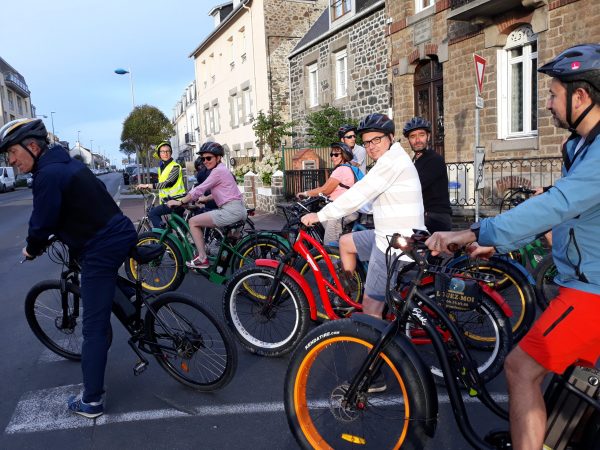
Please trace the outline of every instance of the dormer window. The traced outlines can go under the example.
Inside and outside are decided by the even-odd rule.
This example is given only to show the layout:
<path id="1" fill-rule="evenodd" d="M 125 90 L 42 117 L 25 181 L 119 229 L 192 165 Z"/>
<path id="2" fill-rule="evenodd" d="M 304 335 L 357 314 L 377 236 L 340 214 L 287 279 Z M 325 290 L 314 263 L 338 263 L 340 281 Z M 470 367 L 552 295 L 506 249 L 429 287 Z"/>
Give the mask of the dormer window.
<path id="1" fill-rule="evenodd" d="M 352 10 L 352 0 L 330 0 L 331 10 L 330 18 L 332 22 L 351 12 Z"/>

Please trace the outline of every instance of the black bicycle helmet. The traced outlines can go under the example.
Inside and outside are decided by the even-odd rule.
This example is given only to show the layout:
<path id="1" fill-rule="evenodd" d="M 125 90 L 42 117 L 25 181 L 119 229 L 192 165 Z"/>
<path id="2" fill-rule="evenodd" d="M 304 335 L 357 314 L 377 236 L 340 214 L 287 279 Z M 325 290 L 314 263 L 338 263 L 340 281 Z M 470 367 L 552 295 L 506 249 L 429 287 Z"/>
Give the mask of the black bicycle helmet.
<path id="1" fill-rule="evenodd" d="M 568 48 L 562 52 L 552 60 L 538 69 L 539 72 L 550 76 L 559 80 L 565 84 L 567 89 L 566 102 L 567 123 L 569 124 L 569 129 L 573 134 L 577 127 L 594 106 L 594 102 L 585 110 L 581 113 L 575 122 L 572 121 L 572 106 L 573 82 L 582 81 L 589 83 L 595 89 L 600 93 L 600 44 L 581 44 Z"/>
<path id="2" fill-rule="evenodd" d="M 332 149 L 337 149 L 341 150 L 343 159 L 347 162 L 351 161 L 352 160 L 354 156 L 353 155 L 352 149 L 347 145 L 341 142 L 335 142 L 330 145 L 331 150 Z"/>
<path id="3" fill-rule="evenodd" d="M 216 156 L 224 156 L 224 150 L 223 148 L 219 143 L 215 142 L 205 142 L 200 148 L 199 152 L 196 154 L 200 155 L 204 153 L 208 153 L 212 154 Z"/>
<path id="4" fill-rule="evenodd" d="M 165 140 L 161 142 L 155 146 L 155 152 L 158 157 L 159 153 L 158 153 L 161 147 L 166 146 L 164 145 L 168 146 L 172 155 L 173 150 L 170 142 Z"/>
<path id="5" fill-rule="evenodd" d="M 431 134 L 431 123 L 427 120 L 421 117 L 414 117 L 409 121 L 405 123 L 403 130 L 403 134 L 406 138 L 414 130 L 422 129 Z"/>
<path id="6" fill-rule="evenodd" d="M 47 131 L 43 122 L 41 119 L 22 118 L 6 123 L 0 130 L 0 153 L 6 152 L 9 147 L 16 144 L 21 144 L 26 138 L 36 138 L 49 143 Z M 23 146 L 26 150 L 28 149 Z"/>
<path id="7" fill-rule="evenodd" d="M 374 113 L 367 116 L 361 121 L 356 132 L 361 135 L 367 132 L 378 131 L 382 132 L 386 134 L 395 134 L 395 125 L 392 119 L 390 119 L 387 115 L 378 113 Z"/>
<path id="8" fill-rule="evenodd" d="M 194 167 L 197 172 L 203 165 L 203 162 L 202 157 L 199 156 L 199 157 L 195 159 L 194 163 Z"/>
<path id="9" fill-rule="evenodd" d="M 356 126 L 349 124 L 345 124 L 341 126 L 340 126 L 338 130 L 338 136 L 340 139 L 344 137 L 349 131 L 355 131 L 356 133 Z"/>

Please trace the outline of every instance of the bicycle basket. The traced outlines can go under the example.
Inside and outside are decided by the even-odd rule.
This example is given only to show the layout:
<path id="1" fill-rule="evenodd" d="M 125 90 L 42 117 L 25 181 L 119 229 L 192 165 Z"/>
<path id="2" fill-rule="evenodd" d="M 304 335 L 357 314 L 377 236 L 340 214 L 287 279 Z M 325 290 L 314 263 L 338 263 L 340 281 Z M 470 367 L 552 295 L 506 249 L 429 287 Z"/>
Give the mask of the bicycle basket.
<path id="1" fill-rule="evenodd" d="M 434 272 L 435 286 L 435 294 L 437 301 L 447 309 L 463 311 L 473 310 L 480 304 L 483 292 L 480 282 L 484 282 L 489 283 L 493 277 L 491 275 L 473 271 L 468 271 L 446 268 L 437 266 L 433 271 L 430 266 L 430 272 Z"/>

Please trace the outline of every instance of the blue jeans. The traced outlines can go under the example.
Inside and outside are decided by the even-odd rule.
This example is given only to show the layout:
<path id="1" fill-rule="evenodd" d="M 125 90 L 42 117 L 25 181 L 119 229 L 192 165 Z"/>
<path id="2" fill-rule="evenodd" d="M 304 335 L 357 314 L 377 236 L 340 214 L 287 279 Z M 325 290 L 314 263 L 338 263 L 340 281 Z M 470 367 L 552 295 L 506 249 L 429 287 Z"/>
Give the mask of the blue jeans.
<path id="1" fill-rule="evenodd" d="M 84 389 L 83 396 L 83 402 L 95 402 L 100 400 L 104 392 L 104 378 L 109 346 L 109 334 L 111 310 L 115 292 L 115 286 L 118 270 L 137 240 L 135 229 L 129 219 L 119 213 L 85 245 L 81 259 L 81 296 L 83 304 L 83 324 L 82 369 Z"/>
<path id="2" fill-rule="evenodd" d="M 172 209 L 165 204 L 161 204 L 152 208 L 148 213 L 148 217 L 154 227 L 157 228 L 161 226 L 162 220 L 161 216 L 171 214 Z"/>

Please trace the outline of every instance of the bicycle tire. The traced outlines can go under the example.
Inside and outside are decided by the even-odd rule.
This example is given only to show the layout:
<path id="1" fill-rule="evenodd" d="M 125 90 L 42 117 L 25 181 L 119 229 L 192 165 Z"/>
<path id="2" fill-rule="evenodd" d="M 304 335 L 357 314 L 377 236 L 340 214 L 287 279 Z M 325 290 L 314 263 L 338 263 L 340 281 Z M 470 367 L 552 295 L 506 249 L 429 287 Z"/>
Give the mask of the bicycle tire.
<path id="1" fill-rule="evenodd" d="M 255 259 L 266 259 L 281 260 L 282 257 L 289 252 L 289 247 L 271 236 L 262 235 L 258 231 L 257 235 L 240 242 L 236 247 L 236 251 L 242 256 L 235 254 L 231 265 L 232 273 L 240 269 L 254 265 Z"/>
<path id="2" fill-rule="evenodd" d="M 517 268 L 510 263 L 496 257 L 493 257 L 488 260 L 475 260 L 465 259 L 455 264 L 450 263 L 450 267 L 461 269 L 474 269 L 481 272 L 490 274 L 495 276 L 496 280 L 495 284 L 489 286 L 500 293 L 512 311 L 513 315 L 509 319 L 511 325 L 513 342 L 516 343 L 525 335 L 532 325 L 535 320 L 536 312 L 536 294 L 533 287 L 523 273 Z"/>
<path id="3" fill-rule="evenodd" d="M 140 265 L 132 258 L 128 258 L 124 264 L 126 275 L 131 280 L 137 280 L 141 273 L 142 285 L 144 291 L 157 294 L 177 289 L 183 281 L 185 275 L 183 257 L 179 249 L 170 237 L 166 237 L 161 241 L 160 234 L 153 232 L 139 234 L 136 246 L 159 243 L 165 248 L 165 252 L 157 259 L 146 264 Z"/>
<path id="4" fill-rule="evenodd" d="M 223 312 L 226 321 L 244 348 L 253 353 L 265 356 L 281 356 L 291 351 L 307 332 L 309 321 L 309 312 L 308 303 L 304 294 L 296 282 L 288 274 L 283 274 L 281 281 L 281 303 L 268 310 L 262 308 L 264 301 L 275 278 L 275 270 L 267 267 L 252 267 L 236 272 L 226 285 L 223 297 Z"/>
<path id="5" fill-rule="evenodd" d="M 554 278 L 557 274 L 557 270 L 551 254 L 549 254 L 539 263 L 534 274 L 536 284 L 535 288 L 538 307 L 543 311 L 547 308 L 551 300 L 555 298 L 558 294 L 558 290 L 559 286 L 554 282 Z"/>
<path id="6" fill-rule="evenodd" d="M 38 283 L 31 288 L 25 299 L 25 315 L 28 323 L 33 333 L 43 345 L 63 358 L 74 361 L 80 361 L 83 341 L 82 326 L 82 305 L 79 286 L 69 282 L 65 284 L 68 297 L 68 303 L 70 311 L 68 328 L 64 329 L 59 328 L 62 320 L 61 280 L 46 280 Z M 109 328 L 109 346 L 112 341 L 112 328 Z M 79 304 L 76 312 L 74 308 L 75 303 Z"/>
<path id="7" fill-rule="evenodd" d="M 504 361 L 512 348 L 512 334 L 508 320 L 498 305 L 484 294 L 478 307 L 471 311 L 460 311 L 452 310 L 446 311 L 462 334 L 462 338 L 468 349 L 471 357 L 477 365 L 477 369 L 485 383 L 489 382 L 503 370 Z M 421 342 L 416 346 L 434 376 L 436 383 L 444 385 L 444 374 L 440 368 L 436 352 L 427 339 L 417 340 L 416 338 L 423 336 L 420 327 L 409 321 L 406 325 L 406 334 L 416 342 Z M 423 292 L 430 296 L 435 295 L 432 286 Z M 451 341 L 446 344 L 452 345 Z"/>
<path id="8" fill-rule="evenodd" d="M 383 348 L 381 355 L 383 362 L 380 372 L 385 380 L 386 390 L 379 393 L 368 393 L 366 385 L 358 394 L 362 405 L 357 402 L 351 405 L 341 404 L 342 397 L 371 348 L 380 336 L 380 332 L 364 324 L 355 322 L 350 319 L 343 319 L 327 323 L 311 331 L 293 353 L 284 381 L 284 405 L 289 427 L 301 448 L 333 448 L 341 450 L 361 448 L 370 449 L 398 448 L 414 450 L 424 448 L 429 436 L 433 434 L 437 413 L 437 399 L 435 389 L 424 365 L 415 366 L 414 362 L 419 361 L 417 354 L 410 355 L 393 341 Z"/>
<path id="9" fill-rule="evenodd" d="M 352 275 L 353 288 L 350 292 L 346 292 L 352 300 L 358 303 L 362 303 L 364 292 L 366 278 L 366 274 L 362 262 L 358 261 L 356 267 Z M 313 292 L 318 292 L 316 281 L 312 275 L 312 270 L 310 265 L 305 259 L 298 259 L 295 266 L 296 270 L 305 278 L 313 290 Z M 343 317 L 354 311 L 349 311 L 346 303 L 336 295 L 330 291 L 330 299 L 333 308 L 339 316 Z M 316 249 L 312 249 L 310 254 L 314 257 L 317 264 L 322 267 L 322 272 L 333 285 L 333 281 L 330 276 L 322 256 Z M 339 248 L 325 246 L 327 254 L 334 264 L 340 260 Z M 329 320 L 328 316 L 321 310 L 321 303 L 319 302 L 320 309 L 318 314 L 320 319 L 325 320 Z"/>
<path id="10" fill-rule="evenodd" d="M 151 341 L 162 346 L 153 348 L 154 356 L 161 367 L 180 383 L 199 391 L 212 391 L 223 388 L 230 382 L 237 368 L 237 351 L 233 337 L 227 328 L 216 318 L 216 314 L 187 296 L 179 293 L 168 292 L 160 295 L 149 305 L 152 311 L 147 311 L 145 318 L 146 334 Z M 161 320 L 156 320 L 155 313 Z"/>

